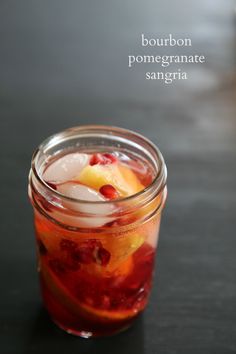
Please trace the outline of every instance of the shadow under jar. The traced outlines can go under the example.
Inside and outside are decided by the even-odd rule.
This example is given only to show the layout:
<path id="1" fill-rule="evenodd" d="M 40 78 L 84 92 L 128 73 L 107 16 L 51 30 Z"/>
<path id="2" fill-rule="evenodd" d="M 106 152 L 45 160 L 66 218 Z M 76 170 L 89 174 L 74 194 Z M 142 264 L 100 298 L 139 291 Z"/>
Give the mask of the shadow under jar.
<path id="1" fill-rule="evenodd" d="M 39 272 L 43 302 L 53 321 L 61 328 L 70 333 L 86 338 L 113 334 L 126 329 L 143 310 L 147 303 L 151 287 L 154 264 L 155 252 L 157 246 L 161 214 L 166 198 L 166 180 L 167 174 L 164 160 L 158 148 L 142 136 L 131 131 L 119 128 L 106 126 L 82 126 L 66 130 L 45 140 L 34 153 L 29 178 L 29 196 L 33 207 Z M 109 172 L 114 174 L 112 178 L 119 184 L 116 173 L 122 174 L 123 182 L 135 190 L 135 185 L 139 186 L 134 195 L 124 196 L 113 200 L 89 201 L 80 196 L 63 193 L 63 183 L 56 184 L 45 181 L 44 174 L 52 163 L 67 155 L 77 153 L 89 155 L 88 168 L 89 172 L 96 163 L 91 163 L 95 153 L 101 156 L 111 154 L 123 166 L 119 172 L 115 162 L 110 163 Z M 95 174 L 94 186 L 99 188 L 100 176 Z M 104 169 L 104 165 L 97 162 L 96 171 Z M 73 180 L 66 183 L 79 184 L 78 180 Z M 88 180 L 93 177 L 87 175 Z"/>

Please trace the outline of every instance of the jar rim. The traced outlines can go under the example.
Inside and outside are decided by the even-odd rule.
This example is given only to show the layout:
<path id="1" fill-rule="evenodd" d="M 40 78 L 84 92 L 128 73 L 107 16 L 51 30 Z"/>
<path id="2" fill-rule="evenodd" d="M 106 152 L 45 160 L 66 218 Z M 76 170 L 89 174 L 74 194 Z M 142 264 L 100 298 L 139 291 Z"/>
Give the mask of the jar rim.
<path id="1" fill-rule="evenodd" d="M 165 187 L 167 178 L 167 168 L 162 154 L 157 146 L 152 141 L 140 134 L 129 129 L 106 125 L 81 125 L 69 128 L 54 134 L 50 136 L 42 142 L 34 152 L 31 161 L 31 169 L 35 177 L 40 184 L 44 188 L 53 195 L 67 201 L 87 205 L 109 205 L 117 203 L 121 204 L 122 203 L 130 202 L 143 196 L 153 192 L 156 197 Z M 45 149 L 45 147 L 49 148 L 66 138 L 74 138 L 76 133 L 81 134 L 88 132 L 89 131 L 98 134 L 103 132 L 109 135 L 119 136 L 119 132 L 125 135 L 129 134 L 136 138 L 151 148 L 154 153 L 155 153 L 159 163 L 157 172 L 153 180 L 150 184 L 140 191 L 127 197 L 117 198 L 116 200 L 94 201 L 90 201 L 67 196 L 50 187 L 41 176 L 36 166 L 37 159 Z"/>

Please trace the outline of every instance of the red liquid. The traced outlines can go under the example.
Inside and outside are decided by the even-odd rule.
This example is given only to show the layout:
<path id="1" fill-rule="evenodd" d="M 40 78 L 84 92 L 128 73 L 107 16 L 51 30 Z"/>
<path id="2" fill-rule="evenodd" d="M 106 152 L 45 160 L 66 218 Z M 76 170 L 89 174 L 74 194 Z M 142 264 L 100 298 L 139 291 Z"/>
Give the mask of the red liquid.
<path id="1" fill-rule="evenodd" d="M 145 307 L 147 303 L 151 285 L 154 262 L 155 244 L 161 214 L 157 214 L 149 220 L 138 224 L 132 229 L 129 224 L 133 219 L 127 220 L 127 217 L 121 218 L 102 227 L 102 232 L 99 232 L 99 228 L 83 231 L 78 229 L 72 230 L 55 223 L 35 209 L 35 225 L 38 249 L 39 268 L 42 294 L 45 306 L 54 321 L 67 332 L 86 337 L 94 336 L 109 335 L 127 328 Z M 134 161 L 129 161 L 130 168 L 137 166 L 133 170 L 143 185 L 149 185 L 152 176 L 137 168 L 138 164 Z M 41 208 L 49 215 L 53 215 L 53 206 L 41 197 L 35 196 Z M 137 222 L 141 216 L 140 211 L 137 211 L 137 215 L 132 218 Z"/>
<path id="2" fill-rule="evenodd" d="M 47 267 L 47 275 L 45 276 L 43 270 L 41 273 L 41 283 L 44 302 L 52 318 L 61 326 L 68 331 L 75 334 L 81 334 L 81 332 L 92 332 L 93 336 L 110 334 L 124 328 L 126 328 L 146 305 L 150 289 L 154 257 L 154 253 L 150 246 L 143 246 L 133 255 L 135 265 L 132 272 L 128 276 L 123 279 L 116 276 L 105 277 L 99 276 L 99 277 L 82 270 L 74 271 L 67 269 L 63 266 L 57 269 L 50 264 L 50 261 L 45 254 L 42 267 Z M 63 294 L 64 288 L 66 288 L 66 292 Z M 78 330 L 80 327 L 84 331 Z"/>

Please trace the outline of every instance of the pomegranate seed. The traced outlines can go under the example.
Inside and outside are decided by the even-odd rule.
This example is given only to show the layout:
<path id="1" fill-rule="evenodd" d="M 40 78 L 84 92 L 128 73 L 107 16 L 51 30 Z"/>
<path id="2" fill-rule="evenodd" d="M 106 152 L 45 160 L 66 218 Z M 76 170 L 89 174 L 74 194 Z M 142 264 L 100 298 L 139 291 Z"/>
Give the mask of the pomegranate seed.
<path id="1" fill-rule="evenodd" d="M 62 239 L 60 243 L 60 247 L 62 251 L 69 251 L 69 252 L 74 250 L 77 246 L 77 243 L 73 241 L 65 239 Z"/>
<path id="2" fill-rule="evenodd" d="M 100 189 L 99 191 L 105 198 L 113 200 L 114 199 L 115 199 L 119 198 L 119 194 L 118 192 L 112 185 L 108 184 L 107 185 L 103 185 Z"/>
<path id="3" fill-rule="evenodd" d="M 80 263 L 76 260 L 70 255 L 69 254 L 65 262 L 66 268 L 71 271 L 76 271 L 80 269 Z"/>
<path id="4" fill-rule="evenodd" d="M 52 259 L 49 261 L 49 265 L 54 272 L 59 275 L 62 275 L 60 274 L 65 273 L 66 269 L 64 264 L 58 259 Z"/>
<path id="5" fill-rule="evenodd" d="M 80 244 L 78 248 L 73 252 L 72 256 L 74 260 L 83 264 L 89 264 L 95 261 L 95 254 L 97 249 L 98 249 L 103 246 L 102 245 L 101 242 L 93 239 L 91 239 Z"/>
<path id="6" fill-rule="evenodd" d="M 102 158 L 101 154 L 96 154 L 92 155 L 92 156 L 90 160 L 90 165 L 92 166 L 98 164 L 102 162 Z"/>
<path id="7" fill-rule="evenodd" d="M 90 245 L 89 246 L 94 248 L 97 247 L 102 247 L 102 243 L 96 239 L 91 239 L 86 242 Z"/>
<path id="8" fill-rule="evenodd" d="M 92 156 L 90 160 L 90 165 L 92 166 L 98 164 L 104 165 L 109 164 L 111 164 L 117 162 L 117 158 L 113 155 L 108 153 L 102 153 L 104 154 L 98 153 L 93 155 Z"/>
<path id="9" fill-rule="evenodd" d="M 90 249 L 86 247 L 80 247 L 79 249 L 74 252 L 73 252 L 72 256 L 74 260 L 83 264 L 91 264 L 93 262 L 94 258 L 93 251 Z"/>
<path id="10" fill-rule="evenodd" d="M 106 248 L 100 247 L 98 250 L 97 255 L 97 259 L 102 266 L 106 266 L 109 263 L 111 255 L 110 252 L 105 249 Z"/>
<path id="11" fill-rule="evenodd" d="M 117 161 L 117 157 L 112 154 L 106 153 L 105 154 L 104 152 L 103 157 L 107 160 L 106 163 L 116 163 Z"/>

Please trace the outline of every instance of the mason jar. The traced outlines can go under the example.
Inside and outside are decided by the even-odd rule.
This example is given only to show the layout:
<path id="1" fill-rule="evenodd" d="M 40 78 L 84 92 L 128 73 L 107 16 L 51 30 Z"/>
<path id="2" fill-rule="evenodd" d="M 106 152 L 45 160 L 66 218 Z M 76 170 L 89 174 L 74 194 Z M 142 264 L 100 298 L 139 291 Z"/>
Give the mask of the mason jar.
<path id="1" fill-rule="evenodd" d="M 166 187 L 167 171 L 162 154 L 154 144 L 143 136 L 132 131 L 115 127 L 90 125 L 75 127 L 49 137 L 34 151 L 29 178 L 29 196 L 33 207 L 38 267 L 43 303 L 54 322 L 61 328 L 70 333 L 86 338 L 113 334 L 127 328 L 144 309 L 147 305 L 152 283 L 155 256 L 158 240 L 161 215 L 166 199 L 167 191 Z M 47 166 L 61 157 L 76 152 L 90 155 L 96 153 L 114 153 L 127 158 L 127 166 L 130 165 L 143 183 L 143 189 L 132 195 L 113 200 L 93 201 L 65 194 L 57 190 L 54 185 L 45 181 L 43 174 Z M 126 170 L 125 179 L 131 183 L 135 183 Z"/>

